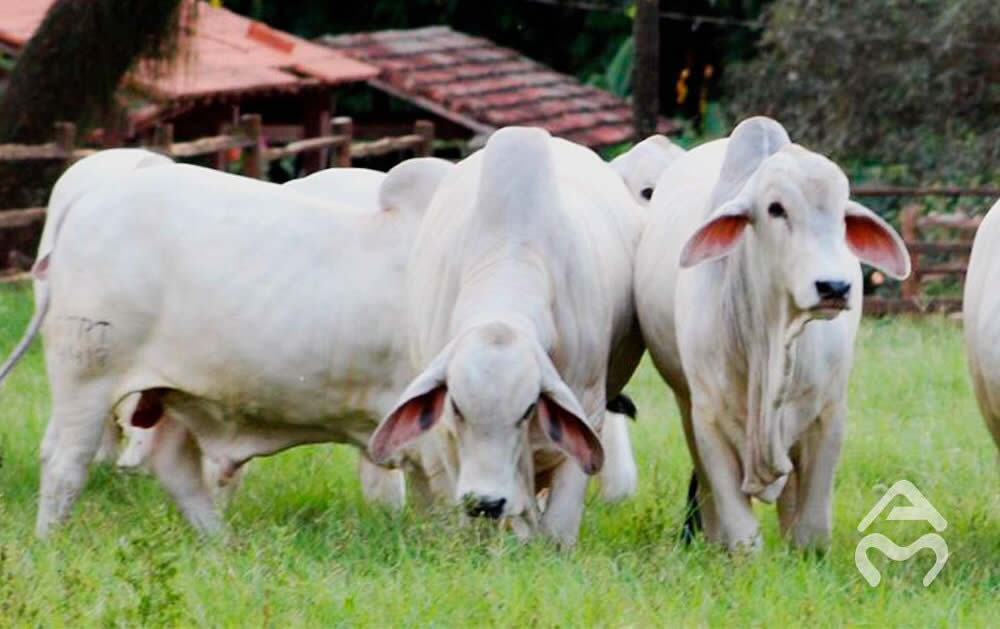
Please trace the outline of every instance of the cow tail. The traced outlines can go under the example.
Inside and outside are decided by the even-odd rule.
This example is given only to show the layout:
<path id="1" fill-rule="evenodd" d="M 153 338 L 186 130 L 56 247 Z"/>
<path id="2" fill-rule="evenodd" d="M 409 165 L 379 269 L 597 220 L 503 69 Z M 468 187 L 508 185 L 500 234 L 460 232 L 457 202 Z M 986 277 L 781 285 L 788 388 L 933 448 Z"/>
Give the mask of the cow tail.
<path id="1" fill-rule="evenodd" d="M 684 523 L 682 528 L 681 539 L 685 545 L 690 545 L 698 531 L 703 529 L 700 507 L 697 496 L 698 484 L 697 475 L 693 469 L 691 476 L 688 489 Z"/>
<path id="2" fill-rule="evenodd" d="M 15 348 L 0 367 L 0 381 L 1 383 L 27 351 L 38 334 L 49 308 L 50 300 L 49 282 L 46 276 L 48 268 L 49 256 L 45 255 L 35 263 L 32 269 L 32 273 L 35 279 L 34 287 L 36 292 L 36 308 L 25 332 Z"/>

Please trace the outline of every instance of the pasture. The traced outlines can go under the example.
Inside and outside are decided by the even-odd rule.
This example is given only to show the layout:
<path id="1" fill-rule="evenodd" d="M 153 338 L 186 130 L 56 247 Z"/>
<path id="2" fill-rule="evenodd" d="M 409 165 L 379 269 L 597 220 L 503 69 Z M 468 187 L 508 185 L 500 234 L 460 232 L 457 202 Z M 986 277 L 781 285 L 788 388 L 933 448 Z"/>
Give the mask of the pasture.
<path id="1" fill-rule="evenodd" d="M 627 388 L 640 409 L 632 435 L 640 472 L 640 494 L 621 505 L 605 505 L 591 495 L 577 549 L 565 553 L 540 540 L 525 545 L 487 525 L 459 527 L 452 512 L 393 514 L 363 502 L 355 472 L 356 453 L 342 446 L 306 447 L 255 462 L 226 515 L 233 535 L 226 541 L 199 541 L 151 478 L 96 468 L 68 524 L 43 543 L 33 537 L 38 481 L 38 446 L 50 403 L 40 350 L 37 344 L 0 390 L 0 626 L 506 626 L 573 627 L 592 626 L 995 626 L 1000 600 L 1000 476 L 996 449 L 981 420 L 968 384 L 959 324 L 942 318 L 865 320 L 861 330 L 850 392 L 848 432 L 836 482 L 834 539 L 830 553 L 820 557 L 791 550 L 779 537 L 774 507 L 760 504 L 766 547 L 758 557 L 732 556 L 699 540 L 689 548 L 677 541 L 690 466 L 673 400 L 647 360 Z M 950 561 L 927 589 L 920 582 L 934 561 L 927 550 L 901 564 L 872 552 L 884 580 L 872 589 L 854 567 L 854 548 L 863 535 L 855 527 L 891 484 L 910 479 L 946 519 Z M 29 286 L 0 290 L 0 349 L 5 355 L 21 335 L 33 308 Z M 904 547 L 931 530 L 927 522 L 887 522 L 885 512 L 867 532 L 882 532 Z"/>

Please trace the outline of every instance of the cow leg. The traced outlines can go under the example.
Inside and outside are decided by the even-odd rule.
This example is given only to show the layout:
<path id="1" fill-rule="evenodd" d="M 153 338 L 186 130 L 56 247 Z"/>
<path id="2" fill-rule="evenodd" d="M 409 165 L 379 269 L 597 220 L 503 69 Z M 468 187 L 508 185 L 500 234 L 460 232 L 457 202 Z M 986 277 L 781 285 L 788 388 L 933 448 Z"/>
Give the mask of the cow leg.
<path id="1" fill-rule="evenodd" d="M 363 494 L 366 500 L 387 506 L 394 510 L 401 510 L 405 503 L 405 480 L 401 470 L 382 467 L 377 465 L 369 459 L 366 453 L 359 452 L 359 476 Z"/>
<path id="2" fill-rule="evenodd" d="M 57 384 L 53 386 L 53 410 L 41 447 L 41 475 L 40 498 L 36 524 L 36 534 L 40 537 L 45 537 L 53 527 L 65 520 L 82 489 L 87 478 L 89 466 L 99 446 L 106 418 L 110 415 L 109 388 L 103 380 L 93 380 L 85 386 L 74 387 L 72 391 L 62 392 Z"/>
<path id="3" fill-rule="evenodd" d="M 564 549 L 572 547 L 577 539 L 584 509 L 586 488 L 589 479 L 576 462 L 567 458 L 556 467 L 553 473 L 550 493 L 542 520 L 542 530 L 551 537 Z"/>
<path id="4" fill-rule="evenodd" d="M 741 491 L 741 467 L 738 458 L 716 425 L 716 418 L 707 408 L 694 405 L 692 420 L 696 445 L 706 477 L 710 484 L 714 505 L 718 515 L 722 540 L 730 550 L 758 550 L 762 543 L 758 522 L 752 510 L 750 497 Z"/>
<path id="5" fill-rule="evenodd" d="M 824 549 L 828 547 L 831 539 L 833 515 L 832 506 L 835 467 L 840 454 L 843 437 L 843 430 L 847 406 L 841 401 L 823 412 L 818 419 L 808 428 L 800 441 L 800 466 L 795 522 L 791 531 L 791 540 L 796 547 Z"/>
<path id="6" fill-rule="evenodd" d="M 698 451 L 693 428 L 691 403 L 689 397 L 675 393 L 675 400 L 680 411 L 685 437 L 694 467 L 694 473 L 697 478 L 697 490 L 695 498 L 696 506 L 701 515 L 701 520 L 706 539 L 713 543 L 723 543 L 721 526 L 712 495 L 710 481 L 703 467 Z"/>
<path id="7" fill-rule="evenodd" d="M 150 467 L 160 483 L 173 498 L 181 512 L 190 524 L 201 533 L 214 534 L 222 531 L 223 523 L 213 498 L 213 493 L 204 481 L 202 452 L 193 436 L 176 416 L 177 411 L 171 407 L 161 418 L 155 430 L 155 441 L 150 449 L 149 461 Z"/>
<path id="8" fill-rule="evenodd" d="M 121 431 L 113 415 L 109 415 L 104 422 L 104 428 L 99 447 L 93 461 L 100 464 L 113 463 L 118 458 L 121 445 Z"/>
<path id="9" fill-rule="evenodd" d="M 635 495 L 637 485 L 637 469 L 632 450 L 628 428 L 628 419 L 625 415 L 607 412 L 600 435 L 605 454 L 605 462 L 599 474 L 602 499 L 608 502 L 616 502 Z"/>

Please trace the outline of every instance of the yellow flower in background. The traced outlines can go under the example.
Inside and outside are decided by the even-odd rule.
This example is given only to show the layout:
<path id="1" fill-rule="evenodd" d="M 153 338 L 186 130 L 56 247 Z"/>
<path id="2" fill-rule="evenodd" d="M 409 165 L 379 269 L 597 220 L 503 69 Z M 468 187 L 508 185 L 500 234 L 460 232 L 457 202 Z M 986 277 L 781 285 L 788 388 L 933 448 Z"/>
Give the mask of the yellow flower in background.
<path id="1" fill-rule="evenodd" d="M 688 89 L 686 82 L 690 75 L 690 71 L 689 68 L 684 68 L 681 72 L 675 86 L 677 104 L 683 104 L 686 100 L 688 93 Z"/>

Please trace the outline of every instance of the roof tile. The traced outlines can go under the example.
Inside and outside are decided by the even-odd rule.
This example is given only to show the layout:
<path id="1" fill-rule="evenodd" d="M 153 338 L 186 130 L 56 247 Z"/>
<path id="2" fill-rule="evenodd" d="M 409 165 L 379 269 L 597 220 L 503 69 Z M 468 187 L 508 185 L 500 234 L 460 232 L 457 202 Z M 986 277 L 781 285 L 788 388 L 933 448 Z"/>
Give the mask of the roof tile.
<path id="1" fill-rule="evenodd" d="M 611 145 L 631 139 L 633 134 L 630 107 L 623 99 L 595 87 L 582 84 L 574 78 L 551 70 L 511 49 L 501 47 L 484 39 L 463 34 L 442 25 L 410 30 L 395 30 L 322 37 L 320 41 L 346 55 L 378 67 L 381 71 L 377 85 L 405 98 L 410 97 L 419 104 L 429 102 L 446 112 L 452 112 L 454 119 L 478 130 L 514 124 L 543 127 L 553 133 L 592 147 Z M 660 130 L 672 130 L 674 125 L 663 119 Z"/>

